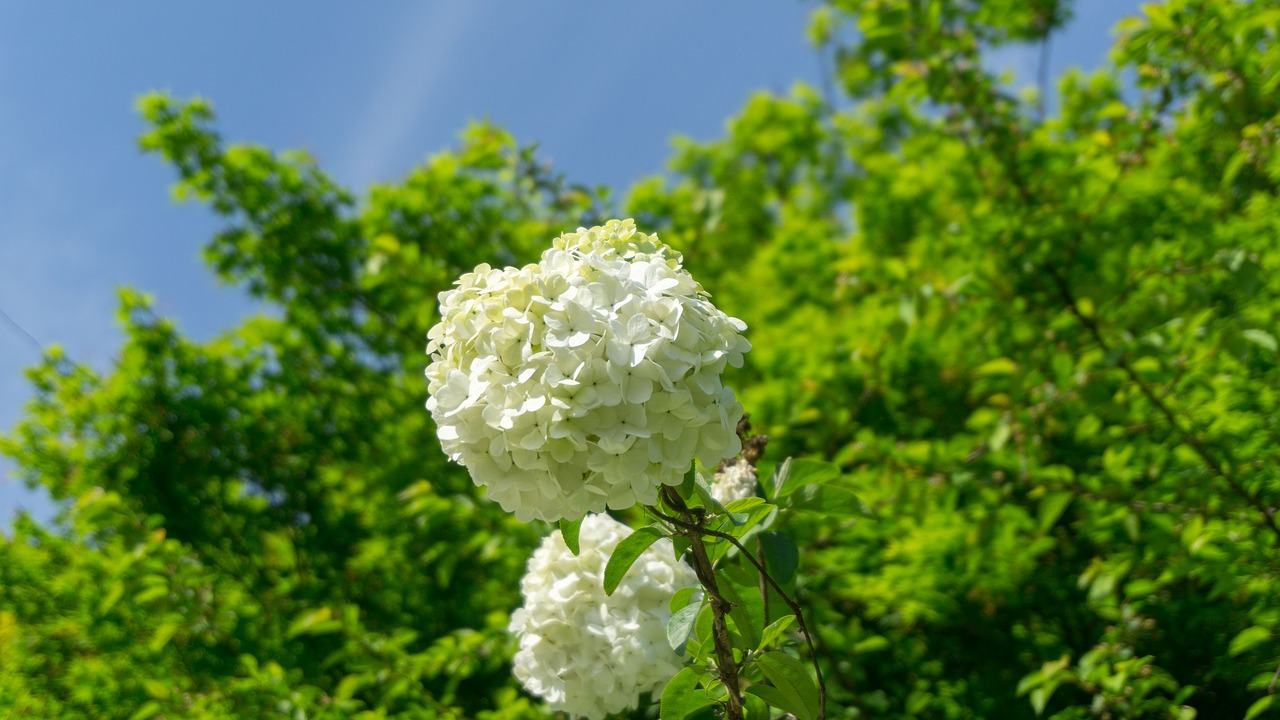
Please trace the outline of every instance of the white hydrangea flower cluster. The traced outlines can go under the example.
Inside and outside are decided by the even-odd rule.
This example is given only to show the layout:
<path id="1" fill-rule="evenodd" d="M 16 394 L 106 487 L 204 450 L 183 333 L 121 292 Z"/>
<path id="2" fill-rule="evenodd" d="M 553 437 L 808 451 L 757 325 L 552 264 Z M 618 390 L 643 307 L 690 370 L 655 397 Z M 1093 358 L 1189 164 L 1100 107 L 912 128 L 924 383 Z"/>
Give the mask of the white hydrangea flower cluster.
<path id="1" fill-rule="evenodd" d="M 611 597 L 604 594 L 603 576 L 610 554 L 631 529 L 606 515 L 587 515 L 580 528 L 580 554 L 574 557 L 557 530 L 544 540 L 530 560 L 520 586 L 525 605 L 513 613 L 510 628 L 520 643 L 513 660 L 514 674 L 529 692 L 545 699 L 555 710 L 590 719 L 636 707 L 641 692 L 659 692 L 683 666 L 683 660 L 670 649 L 666 635 L 670 600 L 678 589 L 698 584 L 694 571 L 684 563 L 675 559 L 670 540 L 661 539 L 641 555 Z"/>
<path id="2" fill-rule="evenodd" d="M 727 505 L 733 501 L 756 496 L 757 475 L 754 467 L 746 459 L 738 459 L 735 463 L 727 466 L 714 474 L 710 488 L 710 493 L 714 499 L 723 505 Z"/>
<path id="3" fill-rule="evenodd" d="M 535 265 L 497 269 L 482 264 L 440 295 L 441 322 L 429 331 L 428 404 L 446 454 L 469 469 L 474 482 L 521 521 L 575 519 L 591 512 L 655 503 L 660 485 L 677 485 L 695 457 L 709 467 L 741 450 L 736 428 L 743 408 L 720 379 L 726 365 L 739 366 L 750 345 L 741 334 L 746 325 L 717 309 L 683 266 L 681 256 L 656 238 L 637 231 L 632 220 L 617 221 L 560 236 Z"/>

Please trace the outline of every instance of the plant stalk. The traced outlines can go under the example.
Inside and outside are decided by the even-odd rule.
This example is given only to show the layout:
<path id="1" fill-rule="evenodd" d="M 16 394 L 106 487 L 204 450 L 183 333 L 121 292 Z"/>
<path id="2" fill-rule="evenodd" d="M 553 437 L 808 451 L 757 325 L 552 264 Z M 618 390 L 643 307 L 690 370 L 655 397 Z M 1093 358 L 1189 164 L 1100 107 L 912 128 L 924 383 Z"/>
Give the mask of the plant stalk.
<path id="1" fill-rule="evenodd" d="M 724 684 L 728 694 L 725 720 L 744 720 L 742 696 L 737 663 L 734 659 L 730 635 L 725 618 L 732 606 L 720 593 L 716 579 L 713 565 L 708 556 L 702 537 L 702 518 L 695 517 L 672 487 L 663 487 L 665 501 L 686 519 L 687 524 L 679 529 L 691 542 L 691 556 L 695 573 L 707 594 L 712 611 L 712 632 L 720 681 Z"/>

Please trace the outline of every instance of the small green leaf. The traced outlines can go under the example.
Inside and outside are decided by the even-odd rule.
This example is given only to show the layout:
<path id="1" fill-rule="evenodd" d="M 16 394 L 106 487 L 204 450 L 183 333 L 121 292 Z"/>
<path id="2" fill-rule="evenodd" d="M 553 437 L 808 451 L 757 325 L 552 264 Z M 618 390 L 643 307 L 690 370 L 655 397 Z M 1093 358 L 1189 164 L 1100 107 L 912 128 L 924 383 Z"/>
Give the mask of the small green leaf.
<path id="1" fill-rule="evenodd" d="M 672 649 L 679 655 L 684 655 L 687 642 L 692 631 L 699 612 L 701 608 L 701 603 L 687 605 L 674 613 L 667 624 L 667 638 Z"/>
<path id="2" fill-rule="evenodd" d="M 156 701 L 149 701 L 139 708 L 135 713 L 130 716 L 129 720 L 148 720 L 160 714 L 162 710 L 161 706 Z"/>
<path id="3" fill-rule="evenodd" d="M 675 558 L 679 561 L 692 546 L 692 541 L 687 537 L 683 535 L 672 537 L 673 547 L 673 553 Z"/>
<path id="4" fill-rule="evenodd" d="M 711 495 L 710 490 L 705 481 L 699 475 L 694 485 L 694 490 L 703 507 L 715 514 L 722 515 L 729 514 L 724 506 Z"/>
<path id="5" fill-rule="evenodd" d="M 781 472 L 774 491 L 775 495 L 774 500 L 784 498 L 807 486 L 827 483 L 840 477 L 841 473 L 839 467 L 829 462 L 813 458 L 790 459 L 784 465 L 785 475 Z"/>
<path id="6" fill-rule="evenodd" d="M 148 645 L 149 649 L 153 652 L 158 652 L 165 647 L 180 627 L 180 624 L 175 622 L 170 622 L 159 625 Z"/>
<path id="7" fill-rule="evenodd" d="M 828 516 L 858 518 L 870 516 L 866 507 L 854 493 L 836 484 L 827 484 L 823 485 L 810 485 L 791 499 L 791 508 Z"/>
<path id="8" fill-rule="evenodd" d="M 790 470 L 793 459 L 788 457 L 778 466 L 777 466 L 772 474 L 768 476 L 760 475 L 759 477 L 762 488 L 766 497 L 776 501 L 780 491 L 788 482 L 790 475 Z"/>
<path id="9" fill-rule="evenodd" d="M 780 651 L 771 651 L 758 656 L 757 661 L 766 677 L 778 692 L 776 698 L 779 702 L 764 696 L 759 695 L 764 699 L 780 709 L 795 715 L 800 720 L 816 720 L 819 708 L 817 688 L 804 666 L 796 659 Z"/>
<path id="10" fill-rule="evenodd" d="M 746 720 L 769 720 L 771 717 L 768 704 L 760 698 L 750 694 L 746 694 L 743 698 L 743 702 L 745 713 Z"/>
<path id="11" fill-rule="evenodd" d="M 793 614 L 788 614 L 771 623 L 763 632 L 757 649 L 762 651 L 768 646 L 773 644 L 778 641 L 785 632 L 794 622 L 796 618 Z"/>
<path id="12" fill-rule="evenodd" d="M 1040 501 L 1038 512 L 1039 528 L 1041 532 L 1046 532 L 1053 527 L 1074 497 L 1073 493 L 1064 491 L 1046 494 Z"/>
<path id="13" fill-rule="evenodd" d="M 566 545 L 573 555 L 576 556 L 580 554 L 580 543 L 579 539 L 581 526 L 584 518 L 572 521 L 563 518 L 559 524 L 563 539 Z"/>
<path id="14" fill-rule="evenodd" d="M 667 684 L 662 693 L 660 701 L 660 720 L 682 720 L 699 711 L 715 704 L 715 701 L 707 691 L 697 687 L 699 674 L 695 668 L 687 667 L 680 671 Z"/>
<path id="15" fill-rule="evenodd" d="M 1265 627 L 1253 626 L 1242 631 L 1231 640 L 1228 651 L 1230 656 L 1235 657 L 1270 639 L 1271 631 Z"/>
<path id="16" fill-rule="evenodd" d="M 758 574 L 734 567 L 729 572 L 717 573 L 721 592 L 733 606 L 729 612 L 748 647 L 758 647 L 762 640 L 762 635 L 765 623 L 763 600 L 759 591 Z"/>
<path id="17" fill-rule="evenodd" d="M 778 532 L 765 532 L 758 536 L 762 546 L 766 566 L 775 581 L 784 587 L 789 586 L 795 576 L 799 561 L 798 549 L 794 542 L 785 534 Z"/>
<path id="18" fill-rule="evenodd" d="M 648 526 L 635 531 L 619 542 L 609 559 L 605 569 L 603 581 L 603 586 L 607 595 L 612 595 L 629 569 L 644 551 L 650 547 L 653 543 L 665 536 L 662 530 L 653 526 Z"/>
<path id="19" fill-rule="evenodd" d="M 1278 347 L 1276 339 L 1269 333 L 1260 329 L 1247 329 L 1242 332 L 1244 338 L 1265 349 L 1273 353 L 1277 351 Z"/>
<path id="20" fill-rule="evenodd" d="M 143 679 L 141 682 L 147 694 L 154 699 L 166 699 L 170 694 L 171 688 L 169 683 L 158 679 Z"/>
<path id="21" fill-rule="evenodd" d="M 123 594 L 125 587 L 123 583 L 118 581 L 111 584 L 107 592 L 99 603 L 99 614 L 106 614 L 116 604 Z"/>
<path id="22" fill-rule="evenodd" d="M 1252 720 L 1271 708 L 1276 697 L 1275 695 L 1267 695 L 1260 698 L 1252 704 L 1246 713 L 1244 720 Z"/>
<path id="23" fill-rule="evenodd" d="M 1004 448 L 1012 435 L 1012 425 L 1006 420 L 1002 420 L 997 424 L 988 441 L 988 445 L 993 452 L 998 452 Z"/>
<path id="24" fill-rule="evenodd" d="M 679 589 L 675 592 L 669 604 L 669 610 L 673 613 L 686 606 L 690 603 L 696 593 L 700 591 L 700 587 L 688 587 Z"/>
<path id="25" fill-rule="evenodd" d="M 888 639 L 879 635 L 872 635 L 857 642 L 852 649 L 854 654 L 864 654 L 880 651 L 890 647 L 890 643 Z"/>
<path id="26" fill-rule="evenodd" d="M 1048 688 L 1041 686 L 1032 690 L 1029 696 L 1030 701 L 1037 716 L 1041 715 L 1052 693 Z"/>
<path id="27" fill-rule="evenodd" d="M 1017 372 L 1018 366 L 1016 362 L 1008 358 L 1001 357 L 988 361 L 976 368 L 975 374 L 979 376 L 1013 375 Z"/>
<path id="28" fill-rule="evenodd" d="M 787 707 L 790 700 L 784 693 L 777 688 L 769 685 L 754 684 L 746 689 L 747 693 L 758 697 L 773 706 L 788 712 Z"/>
<path id="29" fill-rule="evenodd" d="M 702 603 L 694 628 L 693 638 L 697 643 L 694 654 L 696 661 L 710 651 L 709 645 L 712 641 L 713 613 L 709 603 Z"/>
<path id="30" fill-rule="evenodd" d="M 735 519 L 731 515 L 715 519 L 710 527 L 716 531 L 730 535 L 740 541 L 746 538 L 758 527 L 763 528 L 768 527 L 776 513 L 777 506 L 764 502 L 758 498 L 734 501 L 730 505 L 736 514 L 740 508 L 748 508 L 740 517 Z M 732 545 L 726 541 L 717 540 L 715 544 L 709 544 L 709 557 L 714 564 L 731 549 Z"/>
<path id="31" fill-rule="evenodd" d="M 678 487 L 678 492 L 681 497 L 686 500 L 691 499 L 694 495 L 698 477 L 696 469 L 696 464 L 691 464 L 689 469 L 685 474 L 680 485 Z"/>
<path id="32" fill-rule="evenodd" d="M 726 514 L 732 524 L 739 526 L 746 524 L 751 516 L 751 512 L 757 508 L 767 505 L 766 501 L 758 497 L 751 497 L 733 501 L 725 506 Z M 771 508 L 776 506 L 768 505 Z"/>
<path id="33" fill-rule="evenodd" d="M 333 618 L 332 610 L 328 606 L 303 612 L 298 615 L 290 625 L 287 631 L 287 637 L 291 638 L 301 635 L 314 635 L 332 632 L 341 629 L 341 624 Z"/>

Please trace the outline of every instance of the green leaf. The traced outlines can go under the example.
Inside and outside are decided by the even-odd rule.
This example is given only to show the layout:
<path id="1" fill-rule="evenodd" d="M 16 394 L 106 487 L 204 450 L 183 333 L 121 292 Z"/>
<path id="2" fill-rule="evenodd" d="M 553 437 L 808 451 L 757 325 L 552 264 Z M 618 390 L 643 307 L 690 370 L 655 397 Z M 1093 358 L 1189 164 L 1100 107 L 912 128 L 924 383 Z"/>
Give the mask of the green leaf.
<path id="1" fill-rule="evenodd" d="M 726 515 L 732 524 L 738 526 L 742 526 L 748 523 L 752 511 L 763 506 L 767 505 L 767 509 L 771 509 L 777 506 L 768 504 L 764 499 L 757 497 L 743 498 L 745 499 L 734 500 L 725 506 Z"/>
<path id="2" fill-rule="evenodd" d="M 800 720 L 816 720 L 819 707 L 817 688 L 804 665 L 791 656 L 779 651 L 771 651 L 758 656 L 756 660 L 765 676 L 778 692 L 774 699 L 760 695 L 764 699 L 780 709 L 795 715 Z"/>
<path id="3" fill-rule="evenodd" d="M 1249 708 L 1244 716 L 1244 720 L 1252 720 L 1264 712 L 1271 708 L 1274 703 L 1276 695 L 1266 695 L 1255 701 Z"/>
<path id="4" fill-rule="evenodd" d="M 776 501 L 778 498 L 778 493 L 782 487 L 786 485 L 788 481 L 793 458 L 789 457 L 784 459 L 782 463 L 776 467 L 769 476 L 761 475 L 758 477 L 766 498 Z"/>
<path id="5" fill-rule="evenodd" d="M 559 524 L 563 539 L 566 545 L 573 555 L 576 556 L 580 554 L 580 544 L 579 539 L 581 526 L 584 518 L 580 518 L 577 520 L 572 520 L 562 519 Z"/>
<path id="6" fill-rule="evenodd" d="M 990 360 L 976 368 L 975 374 L 980 376 L 1014 375 L 1018 369 L 1017 363 L 1011 359 L 1002 357 Z"/>
<path id="7" fill-rule="evenodd" d="M 1052 694 L 1052 689 L 1042 686 L 1036 688 L 1030 692 L 1029 699 L 1037 716 L 1043 714 L 1044 709 Z"/>
<path id="8" fill-rule="evenodd" d="M 701 476 L 698 476 L 693 486 L 695 494 L 700 501 L 702 506 L 711 512 L 718 515 L 728 515 L 727 509 L 711 495 L 710 490 L 706 483 Z"/>
<path id="9" fill-rule="evenodd" d="M 1038 524 L 1041 532 L 1046 532 L 1053 527 L 1074 498 L 1074 493 L 1065 491 L 1046 494 L 1040 501 L 1038 512 Z"/>
<path id="10" fill-rule="evenodd" d="M 765 624 L 763 599 L 759 590 L 757 574 L 736 567 L 727 572 L 717 573 L 721 592 L 733 606 L 729 612 L 748 647 L 758 647 L 762 640 L 762 635 Z"/>
<path id="11" fill-rule="evenodd" d="M 1265 627 L 1257 626 L 1252 626 L 1238 633 L 1230 642 L 1228 652 L 1230 656 L 1235 657 L 1270 639 L 1271 631 Z"/>
<path id="12" fill-rule="evenodd" d="M 1012 435 L 1012 425 L 1006 420 L 1002 420 L 997 424 L 988 441 L 988 444 L 992 452 L 998 452 L 1003 449 Z"/>
<path id="13" fill-rule="evenodd" d="M 744 713 L 746 720 L 770 720 L 771 716 L 768 704 L 762 699 L 748 693 L 743 696 Z"/>
<path id="14" fill-rule="evenodd" d="M 287 637 L 291 638 L 301 635 L 315 635 L 333 632 L 341 629 L 341 623 L 333 619 L 333 614 L 331 608 L 323 607 L 303 612 L 298 615 L 290 625 L 287 631 Z"/>
<path id="15" fill-rule="evenodd" d="M 167 622 L 158 626 L 152 638 L 148 644 L 148 648 L 153 652 L 158 652 L 164 648 L 180 628 L 180 623 L 174 622 Z"/>
<path id="16" fill-rule="evenodd" d="M 688 500 L 694 496 L 698 480 L 698 476 L 695 463 L 690 465 L 690 467 L 683 477 L 682 482 L 678 487 L 679 494 L 683 499 Z"/>
<path id="17" fill-rule="evenodd" d="M 890 643 L 888 639 L 879 635 L 872 635 L 861 640 L 854 645 L 852 649 L 854 654 L 863 654 L 881 651 L 890 647 Z"/>
<path id="18" fill-rule="evenodd" d="M 776 501 L 789 496 L 801 489 L 811 485 L 822 484 L 835 480 L 841 476 L 840 468 L 832 463 L 814 458 L 788 459 L 780 470 L 778 479 L 775 484 L 773 500 Z"/>
<path id="19" fill-rule="evenodd" d="M 1277 351 L 1278 347 L 1276 339 L 1269 333 L 1260 329 L 1245 329 L 1242 334 L 1244 338 L 1265 349 L 1273 353 Z"/>
<path id="20" fill-rule="evenodd" d="M 794 578 L 798 568 L 799 558 L 798 548 L 788 535 L 777 531 L 761 533 L 758 537 L 760 541 L 766 566 L 774 580 L 784 587 L 789 586 Z"/>
<path id="21" fill-rule="evenodd" d="M 692 546 L 692 541 L 687 537 L 683 535 L 677 535 L 672 538 L 673 548 L 673 555 L 677 560 L 681 559 Z"/>
<path id="22" fill-rule="evenodd" d="M 111 584 L 108 591 L 99 603 L 99 614 L 106 614 L 110 609 L 114 607 L 123 594 L 125 587 L 122 582 L 117 581 Z"/>
<path id="23" fill-rule="evenodd" d="M 603 581 L 603 586 L 607 595 L 612 595 L 629 569 L 643 552 L 659 539 L 665 537 L 665 533 L 660 529 L 654 526 L 648 526 L 635 531 L 620 541 L 611 555 L 606 566 Z"/>
<path id="24" fill-rule="evenodd" d="M 697 643 L 695 655 L 695 660 L 709 653 L 712 641 L 713 627 L 713 613 L 709 603 L 702 603 L 695 623 L 693 636 Z"/>
<path id="25" fill-rule="evenodd" d="M 668 682 L 661 695 L 659 716 L 660 720 L 682 720 L 716 703 L 715 699 L 705 690 L 698 687 L 699 671 L 692 667 L 685 667 Z"/>
<path id="26" fill-rule="evenodd" d="M 851 518 L 869 517 L 869 512 L 858 496 L 849 490 L 834 484 L 811 485 L 790 499 L 792 509 L 810 512 L 825 516 Z"/>
<path id="27" fill-rule="evenodd" d="M 788 712 L 788 704 L 790 700 L 787 695 L 777 688 L 769 685 L 754 684 L 746 689 L 746 693 L 756 696 L 773 706 Z"/>
<path id="28" fill-rule="evenodd" d="M 740 541 L 744 540 L 758 527 L 767 527 L 775 515 L 777 506 L 764 502 L 759 498 L 748 499 L 735 501 L 729 505 L 736 512 L 741 508 L 748 508 L 736 521 L 730 516 L 718 518 L 709 527 L 719 532 L 727 534 Z M 708 546 L 708 556 L 714 564 L 732 549 L 732 544 L 722 539 Z"/>
<path id="29" fill-rule="evenodd" d="M 757 649 L 762 651 L 768 646 L 777 642 L 791 625 L 795 622 L 796 618 L 793 614 L 788 614 L 771 623 L 762 633 L 760 642 Z"/>
<path id="30" fill-rule="evenodd" d="M 669 604 L 669 610 L 673 613 L 686 606 L 691 602 L 695 594 L 701 591 L 701 587 L 691 587 L 681 588 L 675 592 Z"/>
<path id="31" fill-rule="evenodd" d="M 689 638 L 692 632 L 699 612 L 701 608 L 702 603 L 691 603 L 673 613 L 667 625 L 667 637 L 671 648 L 679 655 L 683 655 Z"/>
<path id="32" fill-rule="evenodd" d="M 133 714 L 129 716 L 129 720 L 148 720 L 162 713 L 162 708 L 159 703 L 153 701 L 149 701 L 137 709 Z"/>

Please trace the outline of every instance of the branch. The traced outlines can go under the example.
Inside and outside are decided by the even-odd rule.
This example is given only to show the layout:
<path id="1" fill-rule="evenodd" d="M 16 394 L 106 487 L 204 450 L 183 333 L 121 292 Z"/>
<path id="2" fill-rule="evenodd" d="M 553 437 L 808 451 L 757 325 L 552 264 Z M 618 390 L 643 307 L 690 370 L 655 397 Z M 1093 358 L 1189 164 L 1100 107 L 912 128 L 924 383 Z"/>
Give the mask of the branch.
<path id="1" fill-rule="evenodd" d="M 1037 112 L 1038 120 L 1043 123 L 1046 117 L 1046 95 L 1048 91 L 1048 77 L 1050 68 L 1051 48 L 1051 29 L 1046 29 L 1041 44 L 1041 51 L 1037 73 L 1038 90 L 1037 95 Z"/>
<path id="2" fill-rule="evenodd" d="M 1232 490 L 1260 512 L 1265 526 L 1280 540 L 1280 527 L 1276 521 L 1274 511 L 1266 505 L 1258 495 L 1249 491 L 1235 474 L 1214 456 L 1202 440 L 1183 425 L 1168 404 L 1144 382 L 1123 353 L 1117 353 L 1117 364 L 1144 396 L 1160 413 L 1184 443 L 1191 447 L 1209 471 L 1227 483 Z M 1090 333 L 1094 340 L 1104 352 L 1110 353 L 1112 348 L 1103 335 L 1100 327 L 1095 319 L 1081 312 L 1066 280 L 1050 263 L 1044 267 L 1057 286 L 1059 294 L 1071 313 Z"/>
<path id="3" fill-rule="evenodd" d="M 826 712 L 826 689 L 812 636 L 805 622 L 801 607 L 786 592 L 768 572 L 764 565 L 734 536 L 709 528 L 689 523 L 665 514 L 651 506 L 650 511 L 663 520 L 689 532 L 696 532 L 728 541 L 755 567 L 760 574 L 777 593 L 795 616 L 798 626 L 805 638 L 816 676 L 819 693 L 819 705 L 818 720 L 824 720 Z M 682 501 L 670 486 L 663 488 L 663 498 L 679 511 L 685 506 Z"/>
<path id="4" fill-rule="evenodd" d="M 720 594 L 713 567 L 703 543 L 702 534 L 708 531 L 700 525 L 689 523 L 673 518 L 665 518 L 685 530 L 684 534 L 691 542 L 691 551 L 695 573 L 706 590 L 712 610 L 712 631 L 720 678 L 726 688 L 728 695 L 727 720 L 743 720 L 744 714 L 737 662 L 734 660 L 732 646 L 725 617 L 731 607 L 730 603 Z M 668 502 L 687 518 L 692 517 L 688 509 L 669 486 L 662 488 Z"/>

